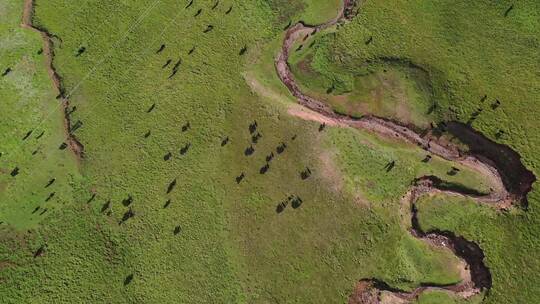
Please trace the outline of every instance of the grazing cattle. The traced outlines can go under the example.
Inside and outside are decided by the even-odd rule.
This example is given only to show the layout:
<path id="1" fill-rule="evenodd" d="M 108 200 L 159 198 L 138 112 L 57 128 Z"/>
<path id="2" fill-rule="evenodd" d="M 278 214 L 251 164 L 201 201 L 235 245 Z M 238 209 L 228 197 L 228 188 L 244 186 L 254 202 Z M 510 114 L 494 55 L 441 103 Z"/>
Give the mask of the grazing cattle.
<path id="1" fill-rule="evenodd" d="M 10 175 L 13 177 L 17 176 L 19 173 L 19 169 L 20 168 L 16 167 L 11 171 Z"/>
<path id="2" fill-rule="evenodd" d="M 11 72 L 12 72 L 12 70 L 9 66 L 2 74 L 3 77 L 7 75 Z"/>
<path id="3" fill-rule="evenodd" d="M 266 156 L 266 162 L 271 162 L 269 161 L 273 160 L 274 156 L 274 154 L 272 151 L 270 154 Z"/>
<path id="4" fill-rule="evenodd" d="M 169 185 L 167 189 L 167 192 L 165 193 L 169 194 L 175 187 L 177 183 L 177 181 L 175 178 Z"/>
<path id="5" fill-rule="evenodd" d="M 32 212 L 32 214 L 34 214 L 41 208 L 39 206 L 35 208 Z"/>
<path id="6" fill-rule="evenodd" d="M 130 207 L 128 211 L 125 212 L 119 224 L 120 225 L 125 222 L 131 218 L 135 216 L 135 214 L 131 207 Z"/>
<path id="7" fill-rule="evenodd" d="M 258 126 L 257 121 L 255 121 L 249 125 L 249 130 L 250 134 L 252 134 L 256 131 Z"/>
<path id="8" fill-rule="evenodd" d="M 318 131 L 321 132 L 326 128 L 326 123 L 322 122 L 324 123 L 320 124 Z"/>
<path id="9" fill-rule="evenodd" d="M 134 277 L 134 274 L 131 274 L 127 276 L 124 280 L 124 286 L 128 285 L 129 284 L 133 281 Z"/>
<path id="10" fill-rule="evenodd" d="M 181 155 L 185 155 L 188 151 L 191 146 L 191 143 L 186 144 L 182 149 L 181 147 L 180 153 Z"/>
<path id="11" fill-rule="evenodd" d="M 174 235 L 178 235 L 181 231 L 181 226 L 176 226 L 174 230 Z"/>
<path id="12" fill-rule="evenodd" d="M 287 146 L 286 144 L 282 142 L 276 149 L 276 150 L 278 154 L 282 154 L 285 150 Z"/>
<path id="13" fill-rule="evenodd" d="M 156 103 L 154 103 L 154 105 L 153 103 L 147 111 L 147 113 L 148 113 L 152 112 L 155 108 L 156 107 Z"/>
<path id="14" fill-rule="evenodd" d="M 486 93 L 481 99 L 481 100 L 479 101 L 484 102 L 487 98 L 488 97 Z"/>
<path id="15" fill-rule="evenodd" d="M 297 52 L 301 50 L 302 50 L 302 49 L 304 45 L 302 44 L 298 46 L 296 50 Z"/>
<path id="16" fill-rule="evenodd" d="M 499 131 L 495 134 L 495 138 L 497 139 L 500 139 L 504 134 L 505 132 L 502 130 L 497 130 Z"/>
<path id="17" fill-rule="evenodd" d="M 62 143 L 59 147 L 60 150 L 65 150 L 67 147 L 68 146 L 67 143 L 63 142 L 65 143 Z"/>
<path id="18" fill-rule="evenodd" d="M 163 157 L 164 161 L 166 161 L 170 160 L 171 156 L 172 158 L 172 154 L 173 153 L 169 152 Z"/>
<path id="19" fill-rule="evenodd" d="M 144 135 L 145 138 L 147 138 L 151 135 L 151 131 L 149 131 L 151 130 L 147 131 Z"/>
<path id="20" fill-rule="evenodd" d="M 507 17 L 512 10 L 513 10 L 514 6 L 513 4 L 505 11 L 504 16 L 505 17 Z"/>
<path id="21" fill-rule="evenodd" d="M 214 26 L 212 25 L 207 25 L 207 27 L 203 32 L 203 33 L 207 33 L 213 30 L 214 28 Z"/>
<path id="22" fill-rule="evenodd" d="M 191 47 L 193 48 L 189 50 L 188 55 L 191 55 L 193 52 L 194 54 L 194 52 L 196 48 L 195 46 L 193 47 Z"/>
<path id="23" fill-rule="evenodd" d="M 36 135 L 36 139 L 40 139 L 44 134 L 46 132 L 42 131 L 37 137 Z"/>
<path id="24" fill-rule="evenodd" d="M 365 45 L 367 45 L 371 44 L 371 43 L 373 40 L 373 36 L 371 36 L 365 41 Z"/>
<path id="25" fill-rule="evenodd" d="M 169 207 L 169 206 L 172 202 L 169 198 L 165 203 L 163 207 L 164 209 L 168 207 Z"/>
<path id="26" fill-rule="evenodd" d="M 491 107 L 494 111 L 495 110 L 501 105 L 501 103 L 498 99 L 493 103 L 492 102 Z"/>
<path id="27" fill-rule="evenodd" d="M 191 130 L 191 127 L 190 122 L 188 122 L 182 126 L 182 132 L 185 132 L 189 130 L 190 128 Z"/>
<path id="28" fill-rule="evenodd" d="M 271 164 L 267 163 L 262 167 L 261 166 L 260 173 L 261 174 L 263 175 L 267 173 L 270 167 L 270 165 Z"/>
<path id="29" fill-rule="evenodd" d="M 240 56 L 244 55 L 247 51 L 247 46 L 245 46 L 240 50 L 239 54 Z"/>
<path id="30" fill-rule="evenodd" d="M 39 151 L 39 148 L 38 148 L 32 152 L 32 155 L 36 155 Z"/>
<path id="31" fill-rule="evenodd" d="M 46 247 L 46 245 L 43 245 L 39 247 L 34 254 L 34 258 L 40 257 L 41 256 L 45 253 Z"/>
<path id="32" fill-rule="evenodd" d="M 199 9 L 194 16 L 194 17 L 198 17 L 202 12 L 202 9 Z"/>
<path id="33" fill-rule="evenodd" d="M 165 49 L 166 45 L 164 44 L 162 44 L 158 50 L 157 49 L 156 53 L 160 53 Z"/>
<path id="34" fill-rule="evenodd" d="M 227 15 L 232 12 L 233 6 L 231 5 L 227 11 L 224 13 Z"/>
<path id="35" fill-rule="evenodd" d="M 427 163 L 432 159 L 432 156 L 430 155 L 426 155 L 424 159 L 423 158 L 422 162 Z"/>
<path id="36" fill-rule="evenodd" d="M 219 4 L 219 0 L 217 1 L 216 2 L 212 7 L 211 9 L 214 10 L 216 7 L 217 9 L 217 7 Z"/>
<path id="37" fill-rule="evenodd" d="M 56 180 L 56 178 L 53 178 L 49 180 L 45 187 L 46 188 L 50 187 Z"/>
<path id="38" fill-rule="evenodd" d="M 240 184 L 245 177 L 245 173 L 243 172 L 238 176 L 237 175 L 236 180 L 237 184 Z"/>
<path id="39" fill-rule="evenodd" d="M 300 197 L 296 196 L 297 197 L 293 197 L 293 199 L 291 201 L 291 206 L 294 208 L 292 209 L 296 209 L 298 208 L 302 205 L 303 201 Z"/>
<path id="40" fill-rule="evenodd" d="M 43 52 L 43 48 L 40 48 L 37 53 L 39 55 L 41 55 Z"/>
<path id="41" fill-rule="evenodd" d="M 297 136 L 296 134 L 292 136 L 291 139 L 292 141 L 296 140 Z"/>
<path id="42" fill-rule="evenodd" d="M 276 213 L 278 213 L 278 214 L 283 212 L 286 208 L 287 207 L 289 202 L 287 201 L 282 201 L 284 202 L 280 202 L 277 206 L 276 209 Z"/>
<path id="43" fill-rule="evenodd" d="M 452 167 L 451 170 L 450 170 L 446 173 L 451 176 L 453 176 L 457 174 L 459 171 L 460 173 L 460 169 L 455 167 Z"/>
<path id="44" fill-rule="evenodd" d="M 302 171 L 300 174 L 301 179 L 304 180 L 308 179 L 311 175 L 312 173 L 309 167 L 306 167 L 306 170 Z"/>
<path id="45" fill-rule="evenodd" d="M 78 57 L 82 55 L 86 50 L 86 47 L 82 46 L 84 47 L 80 47 L 77 52 L 76 57 Z"/>
<path id="46" fill-rule="evenodd" d="M 48 209 L 46 208 L 44 209 L 43 209 L 39 215 L 42 215 L 48 211 Z"/>
<path id="47" fill-rule="evenodd" d="M 254 147 L 251 145 L 250 147 L 246 148 L 244 152 L 245 156 L 249 156 L 253 154 L 255 151 Z"/>
<path id="48" fill-rule="evenodd" d="M 192 6 L 194 2 L 194 0 L 191 0 L 187 5 L 185 8 L 186 9 Z"/>
<path id="49" fill-rule="evenodd" d="M 258 131 L 257 134 L 253 135 L 252 138 L 252 142 L 253 144 L 257 144 L 258 140 L 263 137 L 262 136 Z"/>
<path id="50" fill-rule="evenodd" d="M 226 145 L 227 145 L 227 144 L 229 141 L 229 137 L 224 137 L 226 138 L 222 139 L 221 145 L 222 147 Z"/>

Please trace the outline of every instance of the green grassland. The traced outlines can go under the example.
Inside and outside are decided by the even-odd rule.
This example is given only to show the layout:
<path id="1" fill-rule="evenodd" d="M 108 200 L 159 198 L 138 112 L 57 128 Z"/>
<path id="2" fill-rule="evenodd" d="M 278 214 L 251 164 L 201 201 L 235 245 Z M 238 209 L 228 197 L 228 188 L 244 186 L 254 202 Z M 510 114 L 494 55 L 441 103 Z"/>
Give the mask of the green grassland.
<path id="1" fill-rule="evenodd" d="M 286 10 L 280 1 L 221 1 L 214 10 L 215 1 L 196 1 L 186 10 L 187 1 L 90 1 L 36 0 L 35 24 L 57 36 L 55 64 L 75 109 L 70 119 L 84 124 L 75 134 L 85 147 L 85 157 L 79 164 L 69 151 L 57 149 L 65 136 L 56 98 L 37 50 L 41 47 L 40 36 L 19 27 L 23 1 L 0 0 L 0 15 L 10 21 L 2 25 L 2 40 L 25 44 L 2 44 L 1 66 L 20 67 L 0 80 L 2 99 L 6 101 L 13 121 L 2 121 L 1 149 L 7 151 L 1 159 L 0 217 L 0 299 L 5 303 L 81 302 L 132 303 L 344 303 L 360 278 L 376 277 L 406 291 L 424 282 L 450 284 L 458 280 L 455 255 L 429 246 L 409 236 L 398 201 L 415 178 L 429 173 L 480 191 L 489 189 L 486 181 L 464 168 L 455 177 L 445 174 L 454 164 L 434 157 L 430 163 L 422 163 L 425 152 L 416 147 L 381 139 L 352 129 L 331 128 L 318 133 L 318 124 L 289 117 L 286 104 L 294 101 L 278 82 L 271 63 L 289 19 L 317 23 L 335 15 L 334 1 L 287 1 Z M 482 244 L 497 282 L 508 280 L 514 266 L 524 264 L 523 255 L 512 256 L 513 263 L 503 263 L 502 250 L 522 246 L 518 239 L 502 244 L 512 230 L 500 228 L 495 230 L 505 236 L 488 247 L 475 234 L 464 234 Z M 471 218 L 486 222 L 476 231 L 496 235 L 491 226 L 493 218 L 508 217 L 508 228 L 517 217 L 533 221 L 533 212 L 503 215 L 484 211 L 462 217 L 463 222 L 476 228 Z M 51 175 L 58 176 L 53 211 L 40 218 L 30 212 L 47 197 L 49 190 L 43 188 Z M 43 118 L 42 128 L 47 131 L 41 140 L 43 155 L 30 156 L 35 144 L 20 139 Z M 496 284 L 492 299 L 504 303 L 524 295 L 518 288 L 509 293 Z M 453 226 L 441 216 L 420 214 L 439 226 L 466 233 L 465 226 Z M 291 203 L 279 214 L 275 208 L 290 195 L 301 197 L 302 205 L 294 209 Z M 256 119 L 262 138 L 253 145 L 248 125 Z M 267 95 L 249 87 L 250 78 L 262 84 Z M 276 154 L 265 174 L 260 173 L 270 152 Z M 8 173 L 14 165 L 21 167 L 21 174 L 13 179 Z M 35 95 L 22 107 L 18 101 L 31 91 Z M 299 173 L 309 167 L 314 174 L 304 181 Z M 180 58 L 179 72 L 169 79 L 174 65 Z M 388 173 L 383 166 L 394 160 L 397 166 Z M 288 146 L 281 155 L 275 149 L 283 141 Z M 35 251 L 45 244 L 44 254 L 34 258 Z M 251 144 L 256 151 L 251 156 L 243 154 Z M 532 228 L 522 234 L 531 244 Z M 511 280 L 520 290 L 528 282 Z M 23 70 L 22 61 L 31 63 L 32 71 Z M 130 208 L 135 216 L 121 222 Z M 246 178 L 238 184 L 235 179 L 243 172 Z M 163 43 L 167 46 L 161 53 L 156 52 Z M 403 71 L 395 77 L 405 77 L 408 71 Z M 425 212 L 438 209 L 422 206 Z M 539 293 L 531 289 L 529 298 Z"/>
<path id="2" fill-rule="evenodd" d="M 501 2 L 483 1 L 396 1 L 392 2 L 365 2 L 358 17 L 351 22 L 328 34 L 316 37 L 311 48 L 305 48 L 291 59 L 295 75 L 303 82 L 305 90 L 311 94 L 326 99 L 338 111 L 353 115 L 374 114 L 399 119 L 399 113 L 371 107 L 381 82 L 381 70 L 394 74 L 402 73 L 404 65 L 426 71 L 429 82 L 423 77 L 402 77 L 388 93 L 399 89 L 413 79 L 415 83 L 428 83 L 431 89 L 427 95 L 436 105 L 432 114 L 424 115 L 424 121 L 457 120 L 468 122 L 475 112 L 480 112 L 477 118 L 471 121 L 472 125 L 489 137 L 512 147 L 522 155 L 523 161 L 529 169 L 536 171 L 540 163 L 535 147 L 539 144 L 536 101 L 540 98 L 540 82 L 537 71 L 540 67 L 538 1 Z M 502 213 L 471 204 L 431 204 L 420 207 L 428 228 L 448 229 L 478 242 L 486 252 L 488 264 L 494 276 L 493 288 L 487 303 L 533 303 L 538 296 L 537 281 L 539 244 L 538 239 L 538 192 L 536 188 L 529 195 L 529 211 Z M 413 109 L 425 109 L 425 102 L 413 97 L 424 94 L 425 90 L 417 88 L 407 95 Z M 392 99 L 384 95 L 377 105 L 396 104 Z M 422 127 L 422 120 L 409 121 Z M 512 3 L 514 8 L 505 16 L 505 12 Z M 504 131 L 503 136 L 495 136 L 500 130 Z M 324 90 L 331 87 L 335 88 L 332 92 Z M 496 100 L 500 101 L 500 106 L 496 107 Z"/>

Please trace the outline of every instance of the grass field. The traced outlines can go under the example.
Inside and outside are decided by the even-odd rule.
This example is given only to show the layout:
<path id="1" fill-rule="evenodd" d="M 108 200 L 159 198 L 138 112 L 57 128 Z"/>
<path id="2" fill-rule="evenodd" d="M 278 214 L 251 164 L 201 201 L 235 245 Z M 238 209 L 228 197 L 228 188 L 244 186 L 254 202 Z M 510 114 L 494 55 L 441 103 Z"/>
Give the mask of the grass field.
<path id="1" fill-rule="evenodd" d="M 0 0 L 1 31 L 0 68 L 13 67 L 13 72 L 0 79 L 0 93 L 13 120 L 2 120 L 0 194 L 0 298 L 4 303 L 81 302 L 134 303 L 344 303 L 360 278 L 376 277 L 397 288 L 409 290 L 423 283 L 451 284 L 459 280 L 455 255 L 429 246 L 411 236 L 404 226 L 398 200 L 416 177 L 431 174 L 485 192 L 490 186 L 478 175 L 463 168 L 457 176 L 446 175 L 455 164 L 436 158 L 424 164 L 425 151 L 351 129 L 331 128 L 318 133 L 319 125 L 288 116 L 287 108 L 292 100 L 276 78 L 272 61 L 288 20 L 319 23 L 335 16 L 340 1 L 219 1 L 196 1 L 187 8 L 189 1 L 157 0 L 135 1 L 90 1 L 36 0 L 34 24 L 57 36 L 54 63 L 75 108 L 69 119 L 83 122 L 75 134 L 85 147 L 85 158 L 78 162 L 68 150 L 57 149 L 65 139 L 62 115 L 40 56 L 41 40 L 37 34 L 19 27 L 23 1 Z M 524 253 L 534 248 L 535 192 L 531 197 L 531 211 L 500 214 L 489 209 L 456 205 L 441 214 L 439 206 L 421 205 L 422 226 L 448 228 L 481 243 L 496 278 L 490 301 L 499 304 L 537 295 L 533 280 L 509 280 L 517 265 L 524 266 Z M 420 82 L 404 80 L 410 72 L 393 67 L 395 82 L 404 84 L 396 94 L 423 88 Z M 365 13 L 335 34 L 355 36 L 373 3 L 367 1 Z M 42 119 L 45 135 L 36 143 L 34 135 L 22 142 L 22 137 Z M 357 78 L 354 86 L 377 87 L 379 78 Z M 54 199 L 44 203 L 51 190 L 44 188 L 51 176 L 57 177 Z M 440 295 L 424 295 L 418 303 L 440 303 Z M 277 206 L 291 196 L 298 199 L 278 213 Z M 44 216 L 30 214 L 37 205 L 50 209 Z M 508 280 L 515 284 L 513 292 L 506 292 L 500 283 Z M 506 263 L 502 254 L 515 249 L 517 253 Z M 370 16 L 390 19 L 373 7 Z M 304 181 L 300 174 L 308 167 L 313 174 Z M 383 167 L 394 160 L 396 167 L 388 173 Z M 17 165 L 21 173 L 13 179 L 9 173 Z M 257 131 L 250 132 L 249 127 L 256 119 Z M 258 132 L 262 136 L 254 144 L 252 136 Z M 39 145 L 42 151 L 32 157 L 32 151 Z M 275 154 L 265 170 L 267 155 Z M 353 63 L 363 59 L 347 54 Z M 262 85 L 255 91 L 250 79 Z M 355 43 L 344 38 L 335 44 Z M 513 234 L 521 237 L 502 243 Z M 276 147 L 287 144 L 283 154 Z M 44 248 L 42 255 L 34 257 L 39 248 Z M 367 94 L 357 89 L 352 96 Z M 531 263 L 530 272 L 539 268 Z M 505 225 L 496 226 L 503 217 Z M 434 83 L 434 97 L 439 97 Z"/>
<path id="2" fill-rule="evenodd" d="M 422 127 L 426 121 L 457 120 L 467 122 L 490 138 L 510 146 L 520 153 L 527 167 L 535 172 L 540 163 L 535 147 L 539 145 L 536 102 L 540 97 L 540 81 L 536 72 L 540 68 L 539 37 L 539 7 L 537 1 L 520 1 L 516 3 L 483 1 L 396 1 L 390 2 L 367 2 L 363 4 L 359 16 L 338 30 L 315 37 L 312 48 L 305 48 L 291 58 L 295 74 L 310 94 L 327 100 L 338 111 L 357 116 L 369 113 L 406 121 L 392 97 L 377 94 L 382 85 L 387 93 L 399 91 L 412 79 L 417 83 L 428 83 L 430 100 L 435 101 L 435 107 L 425 112 L 426 102 L 413 97 L 422 95 L 425 90 L 412 86 L 413 90 L 405 90 L 409 108 L 405 113 L 412 113 L 410 122 Z M 433 203 L 421 207 L 423 221 L 429 223 L 428 228 L 448 229 L 478 242 L 486 252 L 489 267 L 494 275 L 494 284 L 487 303 L 533 303 L 538 296 L 537 266 L 539 242 L 535 240 L 538 233 L 538 192 L 536 188 L 529 195 L 529 212 L 500 213 L 473 205 L 443 204 L 444 198 L 438 198 L 439 204 Z M 392 82 L 384 79 L 403 72 L 403 63 L 426 71 L 427 77 L 405 77 Z M 419 120 L 414 113 L 425 114 Z M 372 107 L 374 100 L 379 107 Z"/>

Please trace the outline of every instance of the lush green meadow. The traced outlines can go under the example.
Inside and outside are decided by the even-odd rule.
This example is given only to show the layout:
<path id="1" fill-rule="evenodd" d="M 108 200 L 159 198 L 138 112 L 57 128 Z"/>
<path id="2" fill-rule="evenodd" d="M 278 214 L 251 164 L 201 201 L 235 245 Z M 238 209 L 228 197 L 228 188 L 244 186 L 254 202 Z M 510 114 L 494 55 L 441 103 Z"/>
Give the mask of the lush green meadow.
<path id="1" fill-rule="evenodd" d="M 55 67 L 63 80 L 73 110 L 70 119 L 83 125 L 74 133 L 86 149 L 82 161 L 58 147 L 65 139 L 62 114 L 39 52 L 42 41 L 38 34 L 21 28 L 22 0 L 0 0 L 0 69 L 12 67 L 13 71 L 0 79 L 0 95 L 9 115 L 0 121 L 0 222 L 0 298 L 2 303 L 102 303 L 345 303 L 358 279 L 374 277 L 407 291 L 423 283 L 453 284 L 459 280 L 456 257 L 449 252 L 434 248 L 412 237 L 407 230 L 409 217 L 400 208 L 399 199 L 417 176 L 434 175 L 485 193 L 491 186 L 476 173 L 463 168 L 457 176 L 446 174 L 454 164 L 436 157 L 426 164 L 424 150 L 348 128 L 329 128 L 319 133 L 319 124 L 292 117 L 286 111 L 293 101 L 275 75 L 272 62 L 288 20 L 318 23 L 334 17 L 340 1 L 193 1 L 160 0 L 130 1 L 90 1 L 36 0 L 34 24 L 55 35 Z M 487 301 L 509 303 L 516 299 L 532 299 L 538 294 L 533 273 L 540 265 L 524 258 L 537 248 L 536 191 L 531 196 L 531 211 L 504 213 L 474 205 L 458 203 L 435 205 L 421 203 L 421 225 L 451 230 L 481 243 L 494 275 L 494 289 Z M 363 65 L 365 47 L 358 47 L 368 18 L 393 18 L 400 6 L 367 1 L 359 18 L 339 29 L 333 38 L 321 35 L 315 55 L 319 62 L 334 66 L 325 55 L 335 52 L 351 63 L 350 70 Z M 472 102 L 467 97 L 441 99 L 440 84 L 430 78 L 433 90 L 427 98 L 419 91 L 428 89 L 408 68 L 391 67 L 395 83 L 408 78 L 385 102 L 396 102 L 396 95 L 412 93 L 419 102 L 452 102 L 466 110 Z M 516 82 L 532 88 L 519 93 L 535 92 L 533 69 L 514 76 Z M 355 75 L 353 83 L 363 88 L 377 87 L 378 76 L 367 79 Z M 399 2 L 409 22 L 417 21 L 414 4 Z M 505 101 L 501 110 L 509 124 L 517 115 Z M 418 303 L 441 303 L 440 295 L 424 295 Z M 388 39 L 396 39 L 384 26 L 396 23 L 388 21 L 377 30 Z M 484 112 L 477 124 L 488 129 L 490 114 Z M 50 210 L 43 215 L 31 214 L 37 205 Z M 443 7 L 423 5 L 422 9 L 437 12 Z M 501 141 L 515 143 L 511 131 Z M 9 176 L 15 166 L 21 167 L 19 176 Z M 465 86 L 458 94 L 477 94 Z M 390 172 L 384 168 L 392 160 L 397 165 Z M 312 173 L 306 180 L 300 176 L 308 167 Z M 423 115 L 412 116 L 412 121 L 427 121 Z M 22 140 L 27 131 L 38 126 L 28 139 Z M 49 188 L 44 187 L 53 176 L 58 180 Z M 522 150 L 529 166 L 535 160 Z M 534 22 L 534 16 L 524 16 L 522 22 Z M 351 96 L 365 96 L 364 90 L 356 90 Z M 34 139 L 42 128 L 46 132 L 40 140 Z M 282 212 L 277 207 L 292 196 Z M 411 113 L 421 113 L 426 106 L 421 105 Z M 57 194 L 47 202 L 43 202 L 53 190 Z M 282 154 L 277 151 L 283 142 L 287 145 Z M 306 89 L 315 88 L 306 77 Z M 40 247 L 44 248 L 42 255 L 33 257 Z M 414 51 L 413 42 L 403 49 Z M 433 115 L 445 115 L 439 107 Z M 248 128 L 256 120 L 256 132 Z M 492 85 L 493 75 L 483 81 Z M 507 252 L 517 253 L 505 260 Z M 515 147 L 528 143 L 522 139 Z M 491 90 L 506 90 L 494 85 Z"/>
<path id="2" fill-rule="evenodd" d="M 540 162 L 535 148 L 539 144 L 536 101 L 540 99 L 540 80 L 537 72 L 540 68 L 539 40 L 540 32 L 538 1 L 501 2 L 485 1 L 394 1 L 390 2 L 365 2 L 355 19 L 338 30 L 320 34 L 308 43 L 313 45 L 296 53 L 291 59 L 294 73 L 311 95 L 327 100 L 337 111 L 352 115 L 373 114 L 393 118 L 422 127 L 429 121 L 457 120 L 468 123 L 492 139 L 510 146 L 523 156 L 522 160 L 528 168 L 536 172 Z M 478 242 L 486 252 L 488 265 L 494 276 L 493 288 L 486 302 L 491 303 L 533 303 L 538 297 L 538 254 L 540 247 L 538 240 L 538 192 L 536 188 L 529 194 L 529 210 L 504 213 L 470 203 L 464 206 L 457 202 L 448 205 L 444 197 L 420 207 L 422 220 L 429 224 L 425 229 L 446 229 Z M 403 109 L 399 101 L 406 100 L 408 108 Z"/>

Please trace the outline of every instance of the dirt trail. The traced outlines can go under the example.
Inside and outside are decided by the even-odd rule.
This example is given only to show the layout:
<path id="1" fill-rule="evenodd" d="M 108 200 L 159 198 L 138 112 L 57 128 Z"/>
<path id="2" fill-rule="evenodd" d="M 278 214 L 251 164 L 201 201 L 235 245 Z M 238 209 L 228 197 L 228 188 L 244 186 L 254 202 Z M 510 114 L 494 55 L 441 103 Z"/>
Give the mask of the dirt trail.
<path id="1" fill-rule="evenodd" d="M 412 127 L 403 125 L 398 122 L 372 116 L 365 116 L 358 119 L 336 113 L 325 103 L 304 94 L 300 89 L 294 78 L 288 63 L 289 54 L 295 42 L 320 31 L 353 18 L 357 0 L 344 0 L 344 4 L 337 17 L 321 25 L 309 26 L 300 22 L 287 30 L 280 52 L 275 60 L 275 68 L 280 79 L 303 108 L 291 107 L 288 113 L 305 119 L 336 126 L 357 128 L 416 145 L 433 154 L 462 165 L 478 172 L 487 178 L 492 184 L 491 192 L 486 195 L 467 193 L 461 189 L 450 189 L 438 177 L 428 176 L 417 179 L 401 200 L 401 207 L 407 221 L 405 225 L 413 236 L 435 246 L 449 249 L 462 260 L 461 283 L 447 286 L 439 286 L 431 284 L 422 285 L 409 293 L 394 289 L 382 282 L 375 279 L 361 280 L 353 294 L 349 299 L 349 303 L 410 303 L 426 290 L 438 290 L 447 292 L 466 299 L 490 289 L 492 284 L 491 273 L 484 263 L 484 253 L 478 245 L 448 231 L 423 232 L 418 224 L 416 203 L 419 197 L 426 195 L 442 194 L 467 198 L 503 209 L 510 208 L 514 203 L 525 200 L 535 179 L 530 170 L 526 178 L 520 179 L 519 192 L 511 183 L 511 167 L 501 165 L 503 162 L 488 155 L 465 153 L 453 144 L 441 142 L 429 132 L 425 135 L 418 134 Z M 497 146 L 484 137 L 483 143 L 495 147 Z M 481 136 L 475 133 L 467 132 L 468 137 Z M 514 157 L 514 162 L 519 162 L 519 157 Z"/>
<path id="2" fill-rule="evenodd" d="M 64 128 L 66 135 L 66 143 L 70 149 L 76 156 L 78 160 L 81 160 L 84 155 L 84 147 L 74 135 L 71 131 L 72 126 L 69 116 L 69 107 L 70 103 L 63 87 L 61 78 L 54 67 L 53 63 L 54 57 L 54 49 L 53 36 L 45 30 L 37 27 L 33 25 L 34 4 L 34 0 L 25 0 L 21 26 L 24 28 L 31 30 L 40 34 L 43 41 L 43 54 L 45 58 L 46 69 L 56 91 L 57 97 L 61 102 L 64 116 Z"/>

